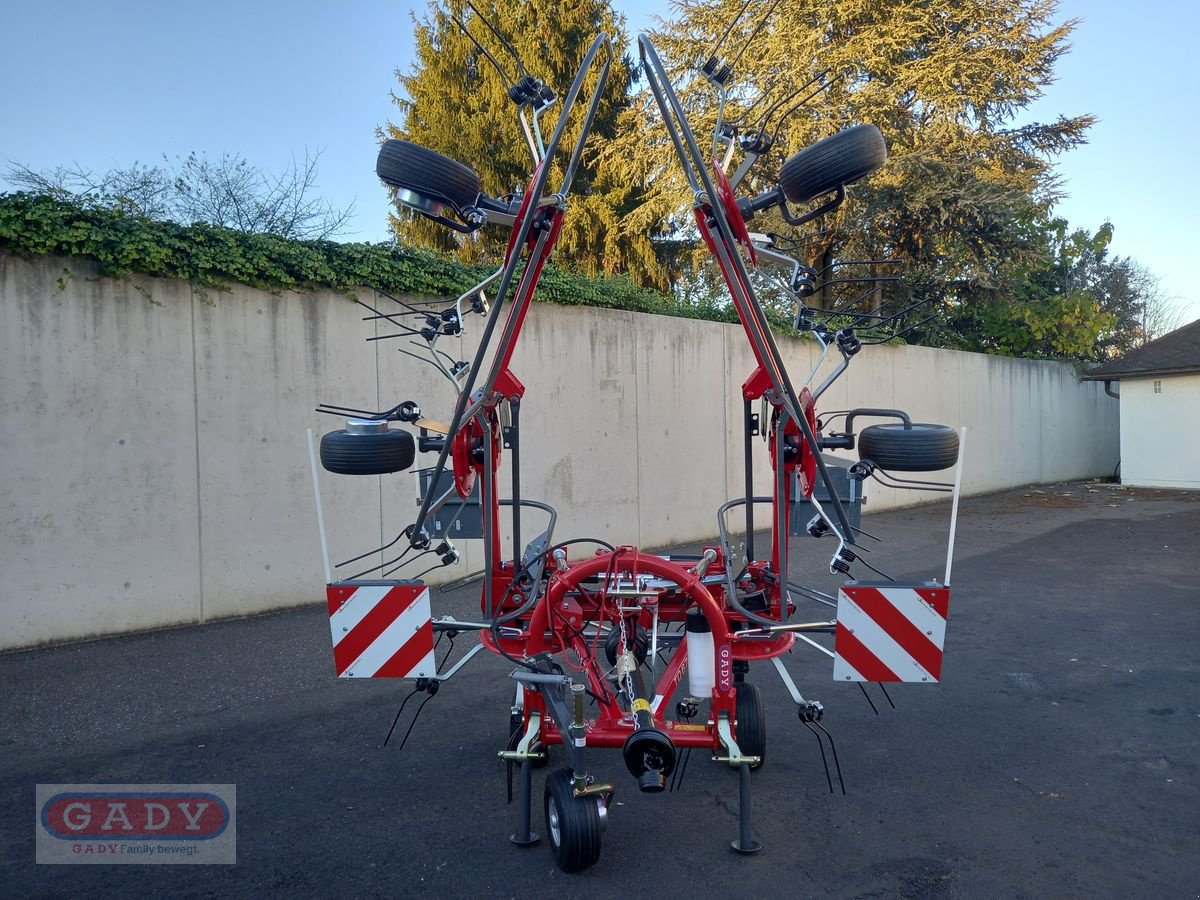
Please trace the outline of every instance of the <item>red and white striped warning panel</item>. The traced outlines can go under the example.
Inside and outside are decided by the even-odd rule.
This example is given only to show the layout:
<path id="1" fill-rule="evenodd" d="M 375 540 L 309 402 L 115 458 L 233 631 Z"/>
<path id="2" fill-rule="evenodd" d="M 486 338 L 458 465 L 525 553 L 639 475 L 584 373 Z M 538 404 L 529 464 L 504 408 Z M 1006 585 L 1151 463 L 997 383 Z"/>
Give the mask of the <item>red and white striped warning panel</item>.
<path id="1" fill-rule="evenodd" d="M 890 582 L 882 584 L 849 583 L 839 590 L 835 639 L 834 680 L 844 681 L 937 683 L 940 678 L 950 590 L 932 583 L 906 585 Z"/>
<path id="2" fill-rule="evenodd" d="M 341 581 L 326 586 L 335 669 L 339 678 L 368 678 L 372 677 L 417 678 L 436 676 L 430 597 L 428 587 L 420 582 L 388 580 Z"/>

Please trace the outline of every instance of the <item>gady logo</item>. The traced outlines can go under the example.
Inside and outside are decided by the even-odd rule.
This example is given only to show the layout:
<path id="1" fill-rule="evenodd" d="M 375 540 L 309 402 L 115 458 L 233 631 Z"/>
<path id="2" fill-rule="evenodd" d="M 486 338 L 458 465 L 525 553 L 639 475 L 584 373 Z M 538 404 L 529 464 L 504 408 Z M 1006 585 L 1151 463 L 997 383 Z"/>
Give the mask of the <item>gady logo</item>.
<path id="1" fill-rule="evenodd" d="M 229 809 L 221 798 L 211 793 L 194 792 L 69 792 L 54 795 L 43 804 L 40 812 L 41 822 L 47 832 L 57 838 L 74 841 L 87 840 L 123 841 L 138 840 L 211 840 L 224 832 L 230 821 Z"/>
<path id="2" fill-rule="evenodd" d="M 236 864 L 236 784 L 190 784 L 140 783 L 116 784 L 75 784 L 37 784 L 35 791 L 35 857 L 37 864 Z"/>
<path id="3" fill-rule="evenodd" d="M 732 685 L 732 656 L 731 649 L 729 644 L 722 644 L 718 651 L 718 684 L 721 690 L 729 690 Z"/>

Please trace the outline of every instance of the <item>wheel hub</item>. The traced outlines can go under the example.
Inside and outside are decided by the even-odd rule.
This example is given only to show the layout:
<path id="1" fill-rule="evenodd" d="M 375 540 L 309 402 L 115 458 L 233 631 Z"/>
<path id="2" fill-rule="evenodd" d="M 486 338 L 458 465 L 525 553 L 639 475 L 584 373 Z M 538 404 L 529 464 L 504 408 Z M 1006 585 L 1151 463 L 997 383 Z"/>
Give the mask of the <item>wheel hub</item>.
<path id="1" fill-rule="evenodd" d="M 548 805 L 548 826 L 551 842 L 556 846 L 561 846 L 560 814 L 557 803 L 552 797 Z"/>

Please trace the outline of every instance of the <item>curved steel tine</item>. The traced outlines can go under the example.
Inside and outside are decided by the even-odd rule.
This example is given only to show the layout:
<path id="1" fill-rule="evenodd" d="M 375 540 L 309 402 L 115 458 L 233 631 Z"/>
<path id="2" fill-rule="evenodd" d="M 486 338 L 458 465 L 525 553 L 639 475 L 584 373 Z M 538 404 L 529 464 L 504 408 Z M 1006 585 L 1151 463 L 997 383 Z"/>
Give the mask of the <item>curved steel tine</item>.
<path id="1" fill-rule="evenodd" d="M 501 65 L 489 51 L 471 34 L 466 25 L 457 15 L 451 14 L 450 17 L 463 33 L 488 60 L 500 75 L 506 90 L 512 86 L 513 82 Z M 472 4 L 471 8 L 487 27 L 495 33 L 489 24 Z"/>
<path id="2" fill-rule="evenodd" d="M 708 58 L 713 58 L 720 49 L 724 42 L 728 37 L 733 28 L 750 5 L 753 0 L 745 0 L 740 9 L 729 23 L 719 39 L 709 52 Z"/>
<path id="3" fill-rule="evenodd" d="M 401 715 L 407 703 L 418 691 L 414 689 L 405 697 L 400 706 L 391 726 L 388 731 L 382 746 L 387 746 L 394 731 Z"/>
<path id="4" fill-rule="evenodd" d="M 789 93 L 785 95 L 768 108 L 756 129 L 760 134 L 765 132 L 771 118 L 782 105 L 789 103 L 797 96 L 815 83 L 820 83 L 819 88 L 824 89 L 823 78 L 829 74 L 831 70 L 826 69 Z M 800 101 L 801 105 L 816 94 L 812 93 Z M 784 114 L 783 119 L 793 111 L 790 107 Z"/>
<path id="5" fill-rule="evenodd" d="M 878 685 L 883 693 L 889 704 L 894 710 L 896 707 L 885 687 L 883 683 L 879 681 Z"/>
<path id="6" fill-rule="evenodd" d="M 490 22 L 487 18 L 485 18 L 470 0 L 466 0 L 467 4 L 476 14 L 488 29 L 497 39 L 508 53 L 512 56 L 518 67 L 518 71 L 521 76 L 525 76 L 527 73 L 522 61 L 509 42 L 504 39 Z"/>
<path id="7" fill-rule="evenodd" d="M 875 715 L 878 716 L 879 714 L 878 710 L 867 692 L 865 687 L 862 682 L 857 682 L 858 685 L 864 697 L 867 701 Z"/>
<path id="8" fill-rule="evenodd" d="M 845 795 L 846 791 L 834 740 L 830 732 L 818 721 L 814 721 L 812 724 L 823 733 L 828 739 L 840 785 L 842 794 Z"/>
<path id="9" fill-rule="evenodd" d="M 834 793 L 832 781 L 823 742 L 821 736 L 812 723 L 802 718 L 801 723 L 812 733 L 817 740 L 826 777 L 830 793 Z"/>
<path id="10" fill-rule="evenodd" d="M 730 63 L 728 64 L 731 68 L 737 64 L 757 35 L 761 31 L 779 3 L 779 0 L 775 0 L 765 12 L 757 25 L 746 39 L 741 48 Z"/>

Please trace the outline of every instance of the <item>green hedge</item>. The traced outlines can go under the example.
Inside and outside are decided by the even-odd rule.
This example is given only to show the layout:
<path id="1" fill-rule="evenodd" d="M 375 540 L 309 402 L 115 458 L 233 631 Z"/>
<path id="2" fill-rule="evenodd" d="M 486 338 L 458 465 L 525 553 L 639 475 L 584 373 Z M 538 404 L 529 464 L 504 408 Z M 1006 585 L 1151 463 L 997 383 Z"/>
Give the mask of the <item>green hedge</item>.
<path id="1" fill-rule="evenodd" d="M 469 266 L 432 252 L 388 243 L 346 243 L 290 240 L 263 234 L 250 234 L 202 223 L 187 226 L 131 215 L 102 202 L 29 193 L 0 194 L 0 248 L 27 257 L 49 254 L 89 257 L 98 263 L 101 275 L 121 279 L 135 273 L 184 280 L 204 288 L 227 292 L 235 282 L 273 291 L 329 289 L 347 294 L 360 286 L 374 286 L 390 293 L 456 296 L 477 283 L 494 269 L 484 266 Z M 732 310 L 703 308 L 679 302 L 669 295 L 637 286 L 626 277 L 592 278 L 546 266 L 536 298 L 564 305 L 584 305 L 729 322 L 735 320 Z"/>

